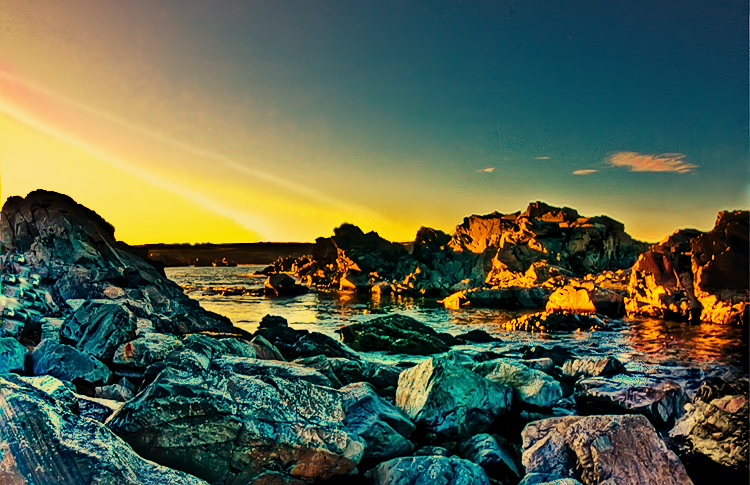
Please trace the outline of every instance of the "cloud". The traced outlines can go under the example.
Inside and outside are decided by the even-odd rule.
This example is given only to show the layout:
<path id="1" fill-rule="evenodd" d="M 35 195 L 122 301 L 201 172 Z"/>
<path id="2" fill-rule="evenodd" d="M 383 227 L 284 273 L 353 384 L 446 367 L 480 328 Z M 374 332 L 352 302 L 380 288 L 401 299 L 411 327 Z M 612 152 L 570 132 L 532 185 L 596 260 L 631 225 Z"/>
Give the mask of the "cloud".
<path id="1" fill-rule="evenodd" d="M 618 167 L 629 167 L 631 172 L 669 172 L 682 174 L 690 172 L 697 166 L 684 162 L 685 155 L 680 153 L 668 153 L 657 155 L 642 154 L 635 152 L 624 151 L 615 153 L 609 157 L 608 163 L 613 166 Z"/>
<path id="2" fill-rule="evenodd" d="M 482 169 L 476 171 L 476 172 L 487 173 L 491 173 L 496 169 L 493 167 L 490 167 Z"/>
<path id="3" fill-rule="evenodd" d="M 535 157 L 535 160 L 548 160 L 551 158 L 547 156 L 538 156 L 540 157 Z"/>
<path id="4" fill-rule="evenodd" d="M 582 170 L 577 170 L 572 173 L 575 175 L 588 175 L 592 173 L 598 172 L 598 170 L 594 169 L 580 169 Z"/>

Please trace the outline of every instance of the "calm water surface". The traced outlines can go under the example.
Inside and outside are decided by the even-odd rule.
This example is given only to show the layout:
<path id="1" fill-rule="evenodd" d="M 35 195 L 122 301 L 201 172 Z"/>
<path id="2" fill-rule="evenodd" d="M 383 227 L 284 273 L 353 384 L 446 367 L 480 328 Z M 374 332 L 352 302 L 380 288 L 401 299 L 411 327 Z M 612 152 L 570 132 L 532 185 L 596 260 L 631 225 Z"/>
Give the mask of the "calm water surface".
<path id="1" fill-rule="evenodd" d="M 167 276 L 184 288 L 189 296 L 199 301 L 204 308 L 227 316 L 235 325 L 252 332 L 265 314 L 284 316 L 293 328 L 322 332 L 338 339 L 337 329 L 352 322 L 369 320 L 383 313 L 398 312 L 415 318 L 440 331 L 459 334 L 475 328 L 485 330 L 502 339 L 502 344 L 472 344 L 463 350 L 501 349 L 510 352 L 525 345 L 563 345 L 584 354 L 614 354 L 631 368 L 643 366 L 671 366 L 688 367 L 701 373 L 718 374 L 729 371 L 747 375 L 747 334 L 741 328 L 710 324 L 692 325 L 653 319 L 623 320 L 618 330 L 559 334 L 537 334 L 504 330 L 502 324 L 520 313 L 491 309 L 447 310 L 434 299 L 397 297 L 377 299 L 362 295 L 315 292 L 292 298 L 267 298 L 263 296 L 224 296 L 206 293 L 217 287 L 261 289 L 266 276 L 252 274 L 264 266 L 223 267 L 178 267 L 165 269 Z"/>

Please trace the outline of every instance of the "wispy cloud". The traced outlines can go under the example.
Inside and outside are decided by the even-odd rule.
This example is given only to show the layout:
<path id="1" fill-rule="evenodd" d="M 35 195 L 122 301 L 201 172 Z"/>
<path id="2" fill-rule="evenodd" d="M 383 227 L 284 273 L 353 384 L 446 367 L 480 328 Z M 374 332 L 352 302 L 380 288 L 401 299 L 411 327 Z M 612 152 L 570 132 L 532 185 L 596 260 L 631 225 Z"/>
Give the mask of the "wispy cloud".
<path id="1" fill-rule="evenodd" d="M 538 160 L 548 160 L 551 158 L 548 156 L 540 156 L 533 159 Z"/>
<path id="2" fill-rule="evenodd" d="M 598 172 L 598 170 L 594 169 L 580 169 L 582 170 L 577 170 L 572 173 L 575 175 L 587 175 Z"/>
<path id="3" fill-rule="evenodd" d="M 697 166 L 684 162 L 686 155 L 679 153 L 668 153 L 657 155 L 642 154 L 635 152 L 622 151 L 611 155 L 608 160 L 609 164 L 616 167 L 627 167 L 634 172 L 670 172 L 683 174 L 691 171 Z"/>
<path id="4" fill-rule="evenodd" d="M 491 173 L 496 169 L 493 167 L 490 167 L 482 169 L 476 171 L 476 172 L 485 173 Z"/>

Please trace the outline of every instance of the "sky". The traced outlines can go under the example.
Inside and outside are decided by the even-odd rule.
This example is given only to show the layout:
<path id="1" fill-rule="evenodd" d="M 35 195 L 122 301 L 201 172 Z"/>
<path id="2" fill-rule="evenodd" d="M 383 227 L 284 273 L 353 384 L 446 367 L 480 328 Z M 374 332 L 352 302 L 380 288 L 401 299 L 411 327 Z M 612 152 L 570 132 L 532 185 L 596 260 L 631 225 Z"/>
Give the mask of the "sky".
<path id="1" fill-rule="evenodd" d="M 679 228 L 711 229 L 719 210 L 747 209 L 750 204 L 748 150 L 748 6 L 746 1 L 644 0 L 605 3 L 599 0 L 397 1 L 127 1 L 52 1 L 4 0 L 0 6 L 0 200 L 41 188 L 66 193 L 115 225 L 117 238 L 131 244 L 186 242 L 312 241 L 347 221 L 395 241 L 411 241 L 421 225 L 452 231 L 467 215 L 524 210 L 532 200 L 574 208 L 586 216 L 605 214 L 624 223 L 628 233 L 641 240 L 657 241 Z"/>

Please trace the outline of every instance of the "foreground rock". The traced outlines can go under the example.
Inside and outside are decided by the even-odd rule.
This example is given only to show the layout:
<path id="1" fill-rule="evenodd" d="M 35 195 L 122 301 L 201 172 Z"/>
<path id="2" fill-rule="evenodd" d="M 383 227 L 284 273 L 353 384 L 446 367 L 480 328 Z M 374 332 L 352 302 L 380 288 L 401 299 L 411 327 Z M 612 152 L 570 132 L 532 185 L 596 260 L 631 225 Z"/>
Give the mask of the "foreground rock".
<path id="1" fill-rule="evenodd" d="M 25 370 L 25 366 L 28 350 L 15 339 L 10 337 L 0 338 L 0 374 L 4 374 L 10 372 L 17 372 L 21 373 Z"/>
<path id="2" fill-rule="evenodd" d="M 684 408 L 689 399 L 682 387 L 677 383 L 670 380 L 656 379 L 638 375 L 617 375 L 612 377 L 598 377 L 579 380 L 575 386 L 575 397 L 578 408 L 587 413 L 639 413 L 647 417 L 655 426 L 669 429 L 684 413 Z"/>
<path id="3" fill-rule="evenodd" d="M 445 438 L 460 438 L 482 431 L 500 415 L 511 407 L 512 388 L 491 381 L 464 368 L 453 365 L 441 359 L 429 358 L 420 364 L 401 373 L 396 394 L 396 405 L 417 424 L 423 427 L 429 432 Z"/>
<path id="4" fill-rule="evenodd" d="M 83 381 L 91 385 L 105 383 L 109 380 L 111 373 L 106 365 L 92 356 L 73 347 L 50 340 L 44 340 L 31 353 L 34 375 L 50 375 L 63 380 L 74 381 Z"/>
<path id="5" fill-rule="evenodd" d="M 644 315 L 677 320 L 695 320 L 723 324 L 746 324 L 748 320 L 749 281 L 748 258 L 750 215 L 748 211 L 720 212 L 713 230 L 705 234 L 694 230 L 681 230 L 670 236 L 640 256 L 633 269 L 628 289 L 630 297 L 624 300 L 628 316 Z"/>
<path id="6" fill-rule="evenodd" d="M 282 317 L 266 315 L 260 323 L 259 330 L 255 333 L 256 337 L 260 336 L 275 347 L 286 360 L 324 355 L 333 358 L 337 357 L 356 360 L 360 358 L 342 343 L 324 334 L 305 330 L 296 330 L 288 326 L 287 321 Z"/>
<path id="7" fill-rule="evenodd" d="M 365 441 L 366 447 L 362 460 L 373 459 L 381 460 L 410 454 L 414 447 L 408 438 L 416 426 L 396 407 L 380 398 L 369 384 L 362 382 L 348 385 L 340 389 L 343 396 L 347 428 Z"/>
<path id="8" fill-rule="evenodd" d="M 532 369 L 522 363 L 508 359 L 496 359 L 475 365 L 473 371 L 492 381 L 511 387 L 514 391 L 514 397 L 518 402 L 540 407 L 550 407 L 562 397 L 562 389 L 559 383 L 553 378 L 541 371 Z"/>
<path id="9" fill-rule="evenodd" d="M 0 472 L 0 482 L 11 485 L 53 483 L 87 484 L 91 483 L 137 485 L 181 484 L 206 485 L 204 481 L 190 475 L 155 464 L 140 457 L 125 443 L 108 429 L 96 421 L 76 416 L 66 405 L 38 388 L 19 379 L 12 382 L 0 377 Z"/>
<path id="10" fill-rule="evenodd" d="M 237 357 L 215 359 L 211 362 L 193 359 L 187 349 L 171 355 L 167 367 L 134 399 L 124 404 L 108 421 L 108 426 L 127 441 L 140 455 L 174 468 L 186 471 L 213 483 L 272 483 L 298 480 L 302 483 L 320 481 L 339 474 L 347 474 L 355 468 L 365 449 L 365 443 L 345 430 L 342 400 L 338 391 L 309 382 L 325 382 L 325 376 L 307 371 L 307 377 L 300 377 L 304 368 L 280 362 Z"/>
<path id="11" fill-rule="evenodd" d="M 675 425 L 669 436 L 680 444 L 687 455 L 702 455 L 717 464 L 737 470 L 744 470 L 746 478 L 750 451 L 748 447 L 749 409 L 747 394 L 730 394 L 714 398 L 704 387 L 694 403 L 686 406 L 687 412 Z"/>
<path id="12" fill-rule="evenodd" d="M 642 416 L 620 416 L 605 415 L 583 417 L 575 416 L 545 419 L 529 423 L 523 431 L 523 464 L 528 474 L 535 474 L 545 482 L 563 478 L 574 478 L 586 485 L 605 483 L 616 483 L 620 485 L 638 485 L 646 483 L 673 484 L 692 484 L 678 457 L 669 450 L 646 418 Z"/>
<path id="13" fill-rule="evenodd" d="M 485 473 L 481 467 L 469 461 L 455 457 L 433 456 L 417 456 L 405 458 L 399 458 L 388 461 L 381 464 L 368 473 L 374 485 L 489 485 L 490 483 Z"/>
<path id="14" fill-rule="evenodd" d="M 462 457 L 481 466 L 485 471 L 489 477 L 503 481 L 517 481 L 521 475 L 519 468 L 512 456 L 503 445 L 503 439 L 499 443 L 496 437 L 488 434 L 477 434 L 459 444 L 459 449 Z"/>
<path id="15" fill-rule="evenodd" d="M 394 314 L 376 318 L 366 322 L 350 324 L 339 330 L 345 343 L 354 350 L 361 351 L 385 351 L 398 353 L 428 355 L 447 351 L 450 345 L 460 343 L 456 338 L 448 334 L 440 334 L 428 326 L 410 317 L 398 314 Z"/>

